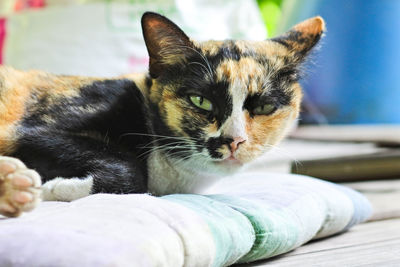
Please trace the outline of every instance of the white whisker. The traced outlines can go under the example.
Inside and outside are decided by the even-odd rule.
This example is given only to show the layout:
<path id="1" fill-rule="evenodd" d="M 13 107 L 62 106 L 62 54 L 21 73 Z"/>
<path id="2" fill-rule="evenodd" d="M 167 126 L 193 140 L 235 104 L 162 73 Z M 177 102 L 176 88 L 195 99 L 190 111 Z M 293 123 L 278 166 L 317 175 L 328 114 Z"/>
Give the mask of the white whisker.
<path id="1" fill-rule="evenodd" d="M 207 59 L 204 55 L 195 49 L 191 47 L 187 46 L 177 46 L 183 48 L 187 48 L 197 53 L 204 61 L 207 65 L 208 67 L 210 78 L 211 80 L 213 77 L 212 72 L 213 74 L 213 72 L 208 60 Z"/>
<path id="2" fill-rule="evenodd" d="M 289 152 L 281 147 L 273 145 L 266 144 L 266 146 L 271 147 L 269 148 L 275 149 L 274 153 L 275 152 L 293 161 L 297 168 L 298 165 L 302 166 L 302 163 L 291 155 L 290 152 Z M 273 152 L 272 150 L 271 152 Z"/>

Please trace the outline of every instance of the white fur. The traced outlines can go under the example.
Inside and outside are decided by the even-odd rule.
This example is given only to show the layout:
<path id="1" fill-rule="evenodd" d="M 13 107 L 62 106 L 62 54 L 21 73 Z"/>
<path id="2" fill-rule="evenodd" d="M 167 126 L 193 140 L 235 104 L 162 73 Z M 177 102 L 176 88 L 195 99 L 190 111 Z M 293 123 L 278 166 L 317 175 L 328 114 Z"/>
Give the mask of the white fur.
<path id="1" fill-rule="evenodd" d="M 42 187 L 42 196 L 43 200 L 50 201 L 72 201 L 90 195 L 92 189 L 93 183 L 93 177 L 88 175 L 85 179 L 75 178 L 65 178 L 59 177 L 51 180 L 45 183 Z"/>
<path id="2" fill-rule="evenodd" d="M 239 80 L 235 80 L 230 88 L 230 92 L 232 99 L 232 112 L 225 122 L 221 127 L 223 135 L 234 138 L 237 137 L 241 137 L 246 140 L 247 139 L 246 128 L 246 123 L 243 110 L 243 104 L 246 98 L 247 94 L 243 88 L 247 88 Z"/>
<path id="3" fill-rule="evenodd" d="M 175 162 L 175 161 L 164 156 L 161 152 L 156 151 L 151 153 L 148 162 L 149 167 L 148 172 L 149 177 L 148 180 L 149 193 L 156 195 L 163 195 L 177 193 L 194 193 L 199 194 L 203 192 L 203 190 L 223 176 L 209 172 L 201 172 L 199 160 L 194 159 L 188 159 L 185 164 Z M 207 166 L 203 166 L 203 169 L 207 170 Z"/>

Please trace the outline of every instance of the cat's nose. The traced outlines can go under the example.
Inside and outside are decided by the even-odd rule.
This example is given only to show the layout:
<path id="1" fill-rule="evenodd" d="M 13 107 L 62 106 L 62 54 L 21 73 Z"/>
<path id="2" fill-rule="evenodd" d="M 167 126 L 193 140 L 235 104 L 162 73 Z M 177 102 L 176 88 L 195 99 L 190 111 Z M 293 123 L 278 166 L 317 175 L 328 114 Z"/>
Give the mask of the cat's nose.
<path id="1" fill-rule="evenodd" d="M 230 149 L 233 154 L 237 149 L 238 149 L 239 145 L 245 142 L 247 140 L 242 137 L 237 137 L 233 138 L 233 140 L 230 144 Z"/>

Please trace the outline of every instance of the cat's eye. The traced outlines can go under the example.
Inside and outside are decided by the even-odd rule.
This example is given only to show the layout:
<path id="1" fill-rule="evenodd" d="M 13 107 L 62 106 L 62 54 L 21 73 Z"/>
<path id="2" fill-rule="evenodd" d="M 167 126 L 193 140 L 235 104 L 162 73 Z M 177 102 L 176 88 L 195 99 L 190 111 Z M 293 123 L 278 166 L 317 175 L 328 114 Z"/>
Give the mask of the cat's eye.
<path id="1" fill-rule="evenodd" d="M 273 113 L 276 109 L 275 105 L 271 104 L 264 104 L 259 106 L 254 109 L 253 109 L 252 113 L 255 115 L 269 115 Z"/>
<path id="2" fill-rule="evenodd" d="M 190 100 L 195 106 L 199 108 L 207 111 L 211 111 L 212 109 L 212 103 L 207 99 L 201 96 L 196 95 L 192 95 L 188 98 L 190 98 Z"/>

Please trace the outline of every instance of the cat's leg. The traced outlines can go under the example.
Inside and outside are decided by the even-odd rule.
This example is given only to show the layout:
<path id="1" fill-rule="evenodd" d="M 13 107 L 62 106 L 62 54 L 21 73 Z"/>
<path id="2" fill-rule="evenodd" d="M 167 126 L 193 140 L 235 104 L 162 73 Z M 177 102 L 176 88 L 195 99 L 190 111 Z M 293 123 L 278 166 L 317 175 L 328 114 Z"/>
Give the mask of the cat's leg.
<path id="1" fill-rule="evenodd" d="M 116 159 L 111 156 L 107 159 L 99 158 L 90 166 L 85 166 L 86 174 L 81 176 L 78 175 L 71 177 L 67 175 L 63 176 L 63 172 L 61 168 L 58 176 L 47 181 L 42 186 L 42 197 L 44 201 L 71 201 L 88 196 L 88 195 L 98 193 L 113 193 L 117 194 L 136 193 L 145 193 L 147 188 L 145 181 L 147 180 L 144 173 L 133 162 L 124 162 Z M 66 161 L 65 164 L 75 168 L 71 163 Z M 93 153 L 93 157 L 95 158 L 97 153 Z M 82 166 L 77 167 L 77 169 L 82 168 Z"/>
<path id="2" fill-rule="evenodd" d="M 25 136 L 19 140 L 17 149 L 12 156 L 19 158 L 29 167 L 35 169 L 41 175 L 43 184 L 42 191 L 43 200 L 48 200 L 71 201 L 77 199 L 96 193 L 115 193 L 119 194 L 130 193 L 144 193 L 147 189 L 147 182 L 146 165 L 145 160 L 137 160 L 133 153 L 127 151 L 126 147 L 120 147 L 110 142 L 83 136 L 54 134 L 49 138 L 49 133 L 43 133 L 42 135 L 30 136 Z"/>
<path id="3" fill-rule="evenodd" d="M 90 195 L 93 191 L 93 175 L 89 175 L 86 177 L 74 178 L 70 178 L 58 177 L 46 182 L 42 186 L 42 199 L 45 201 L 72 201 Z"/>
<path id="4" fill-rule="evenodd" d="M 0 156 L 0 214 L 10 217 L 14 217 L 18 216 L 23 212 L 32 210 L 40 202 L 40 186 L 41 182 L 39 174 L 35 171 L 26 167 L 21 161 L 15 158 L 3 156 Z"/>

